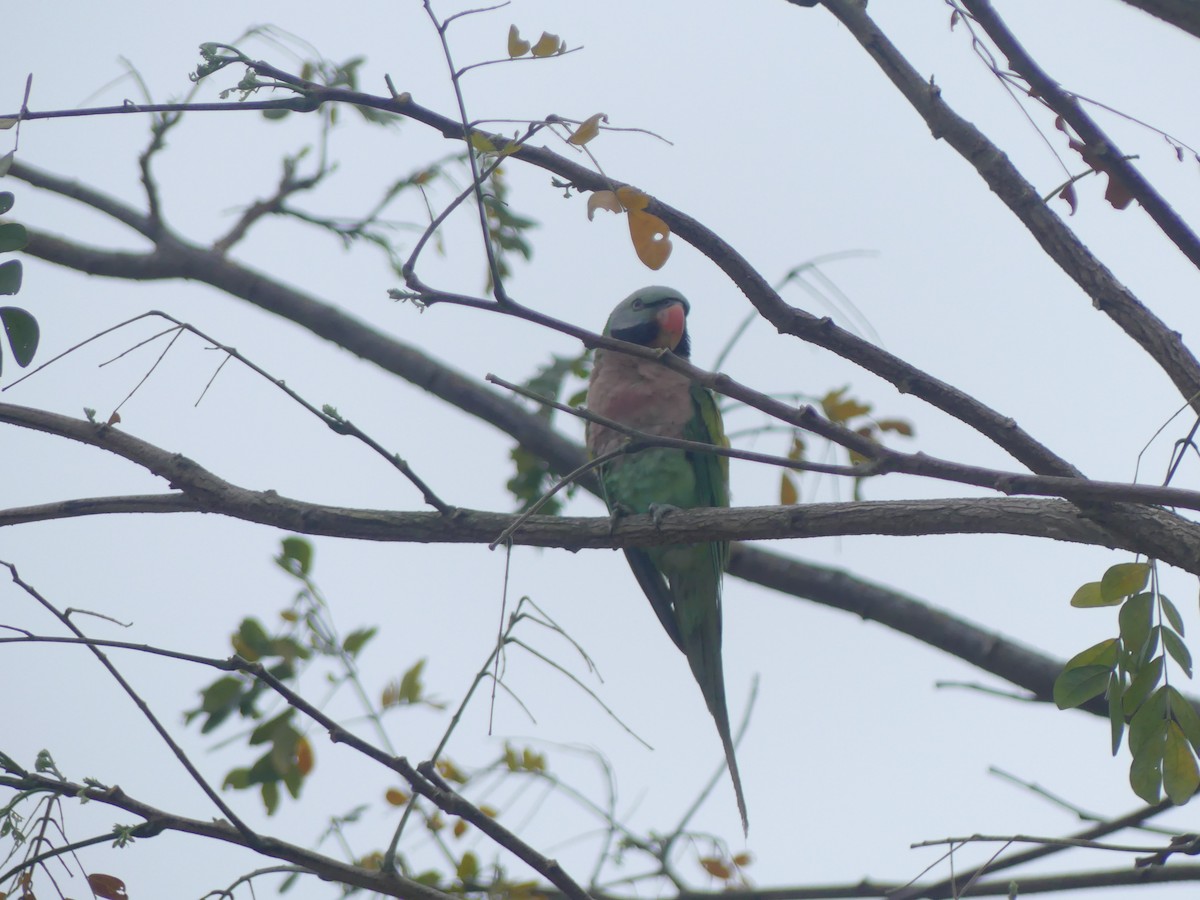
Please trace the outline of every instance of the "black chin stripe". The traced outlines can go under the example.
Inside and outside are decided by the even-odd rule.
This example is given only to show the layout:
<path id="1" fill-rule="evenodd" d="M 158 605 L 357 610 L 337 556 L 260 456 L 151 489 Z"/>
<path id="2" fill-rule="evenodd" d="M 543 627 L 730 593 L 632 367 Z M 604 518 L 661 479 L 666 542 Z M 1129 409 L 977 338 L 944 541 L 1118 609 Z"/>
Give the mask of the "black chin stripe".
<path id="1" fill-rule="evenodd" d="M 690 337 L 685 327 L 683 334 L 679 343 L 673 352 L 682 359 L 690 359 Z"/>
<path id="2" fill-rule="evenodd" d="M 613 330 L 611 334 L 612 338 L 648 347 L 652 345 L 659 335 L 659 327 L 656 321 L 649 321 L 629 328 Z"/>
<path id="3" fill-rule="evenodd" d="M 613 330 L 610 337 L 621 340 L 647 347 L 653 346 L 660 334 L 660 328 L 656 322 L 646 322 L 630 328 Z M 690 338 L 686 327 L 679 343 L 673 352 L 678 356 L 684 359 L 690 359 Z"/>

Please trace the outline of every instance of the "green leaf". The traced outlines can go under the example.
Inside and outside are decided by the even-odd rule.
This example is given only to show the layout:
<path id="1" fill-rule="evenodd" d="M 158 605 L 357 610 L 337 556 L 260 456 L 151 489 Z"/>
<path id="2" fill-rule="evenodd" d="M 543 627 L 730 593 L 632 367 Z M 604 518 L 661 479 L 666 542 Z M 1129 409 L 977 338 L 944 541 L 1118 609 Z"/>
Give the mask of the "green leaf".
<path id="1" fill-rule="evenodd" d="M 15 158 L 15 151 L 10 151 L 0 158 L 0 177 L 6 176 Z"/>
<path id="2" fill-rule="evenodd" d="M 216 712 L 228 706 L 235 701 L 241 692 L 242 682 L 239 678 L 232 676 L 226 676 L 217 680 L 202 692 L 201 710 L 210 713 Z"/>
<path id="3" fill-rule="evenodd" d="M 311 570 L 313 555 L 313 546 L 308 540 L 294 536 L 283 538 L 281 544 L 282 548 L 280 556 L 276 558 L 277 564 L 290 574 L 300 577 L 306 577 Z"/>
<path id="4" fill-rule="evenodd" d="M 260 790 L 265 809 L 268 815 L 272 815 L 277 811 L 280 798 L 278 784 L 276 781 L 267 781 L 262 783 Z"/>
<path id="5" fill-rule="evenodd" d="M 0 252 L 9 252 L 23 249 L 28 244 L 28 232 L 24 225 L 17 223 L 2 223 L 0 227 Z"/>
<path id="6" fill-rule="evenodd" d="M 225 778 L 223 784 L 223 788 L 232 788 L 236 790 L 244 789 L 250 786 L 250 771 L 246 768 L 235 768 L 228 773 Z"/>
<path id="7" fill-rule="evenodd" d="M 1135 758 L 1141 751 L 1142 747 L 1149 744 L 1160 743 L 1165 732 L 1168 697 L 1165 687 L 1159 687 L 1132 717 L 1129 728 L 1129 747 Z"/>
<path id="8" fill-rule="evenodd" d="M 1148 640 L 1136 654 L 1134 658 L 1134 663 L 1132 667 L 1135 670 L 1146 665 L 1157 654 L 1159 647 L 1159 633 L 1161 629 L 1156 627 L 1151 632 Z"/>
<path id="9" fill-rule="evenodd" d="M 1070 601 L 1070 605 L 1077 608 L 1090 608 L 1115 605 L 1121 601 L 1109 602 L 1105 601 L 1102 595 L 1100 582 L 1092 582 L 1083 585 L 1075 592 Z"/>
<path id="10" fill-rule="evenodd" d="M 1146 641 L 1153 626 L 1153 616 L 1154 612 L 1153 595 L 1149 593 L 1140 593 L 1130 598 L 1122 605 L 1119 615 L 1119 626 L 1122 642 L 1127 650 L 1138 652 Z"/>
<path id="11" fill-rule="evenodd" d="M 10 260 L 0 264 L 0 295 L 12 295 L 19 292 L 22 281 L 22 263 L 18 260 Z"/>
<path id="12" fill-rule="evenodd" d="M 270 645 L 269 655 L 276 656 L 286 659 L 308 659 L 311 654 L 310 649 L 298 643 L 295 639 L 288 637 L 279 637 L 271 640 Z"/>
<path id="13" fill-rule="evenodd" d="M 420 701 L 423 688 L 421 681 L 422 670 L 426 660 L 422 658 L 403 674 L 397 694 L 398 703 L 416 704 Z"/>
<path id="14" fill-rule="evenodd" d="M 1129 687 L 1125 692 L 1123 700 L 1123 711 L 1125 715 L 1133 715 L 1141 706 L 1146 699 L 1157 687 L 1162 675 L 1165 660 L 1163 656 L 1158 656 L 1134 676 Z"/>
<path id="15" fill-rule="evenodd" d="M 1162 779 L 1162 744 L 1160 740 L 1151 746 L 1144 747 L 1141 752 L 1134 756 L 1130 769 L 1130 785 L 1139 798 L 1151 805 L 1159 802 Z"/>
<path id="16" fill-rule="evenodd" d="M 1125 727 L 1125 716 L 1122 702 L 1123 694 L 1120 676 L 1114 672 L 1110 676 L 1106 693 L 1108 702 L 1108 714 L 1110 721 L 1112 752 L 1115 757 L 1119 749 Z"/>
<path id="17" fill-rule="evenodd" d="M 185 712 L 185 722 L 189 723 L 199 715 L 206 714 L 206 718 L 201 728 L 201 733 L 206 734 L 218 727 L 225 719 L 237 709 L 243 696 L 243 681 L 235 676 L 224 676 L 211 684 L 201 692 L 201 703 L 199 708 Z"/>
<path id="18" fill-rule="evenodd" d="M 15 126 L 19 120 L 13 117 L 7 117 L 5 118 L 0 118 L 0 131 L 8 130 Z"/>
<path id="19" fill-rule="evenodd" d="M 456 866 L 456 875 L 463 882 L 470 882 L 475 879 L 479 871 L 479 866 L 478 859 L 474 853 L 467 851 Z"/>
<path id="20" fill-rule="evenodd" d="M 1178 723 L 1184 734 L 1196 749 L 1200 752 L 1200 716 L 1193 705 L 1174 687 L 1168 687 L 1167 691 L 1169 699 L 1170 712 L 1174 720 Z"/>
<path id="21" fill-rule="evenodd" d="M 237 633 L 232 640 L 234 648 L 237 652 L 249 661 L 256 661 L 264 655 L 270 653 L 271 645 L 270 639 L 262 625 L 256 618 L 248 617 L 241 622 Z"/>
<path id="22" fill-rule="evenodd" d="M 1163 751 L 1162 774 L 1163 786 L 1168 797 L 1176 805 L 1182 805 L 1190 800 L 1200 785 L 1200 771 L 1190 745 L 1177 723 L 1172 722 L 1168 725 Z"/>
<path id="23" fill-rule="evenodd" d="M 25 310 L 17 307 L 0 307 L 0 324 L 2 324 L 15 359 L 19 366 L 23 368 L 29 365 L 36 352 L 40 337 L 40 331 L 36 319 Z"/>
<path id="24" fill-rule="evenodd" d="M 249 739 L 249 744 L 254 745 L 262 744 L 268 741 L 275 743 L 286 743 L 290 740 L 294 745 L 294 736 L 299 736 L 291 724 L 291 720 L 294 710 L 288 709 L 279 715 L 262 723 L 253 730 Z M 286 752 L 290 753 L 290 746 Z"/>
<path id="25" fill-rule="evenodd" d="M 1175 605 L 1165 596 L 1160 594 L 1158 598 L 1164 615 L 1173 629 L 1182 637 L 1186 635 L 1181 615 Z"/>
<path id="26" fill-rule="evenodd" d="M 0 215 L 7 213 L 13 207 L 15 200 L 14 195 L 10 192 L 0 192 Z"/>
<path id="27" fill-rule="evenodd" d="M 1119 646 L 1116 639 L 1110 638 L 1096 644 L 1075 655 L 1064 666 L 1064 671 L 1087 666 L 1103 666 L 1111 669 L 1117 661 Z"/>
<path id="28" fill-rule="evenodd" d="M 342 649 L 352 657 L 357 655 L 368 641 L 376 635 L 378 629 L 375 627 L 363 628 L 350 633 L 343 641 Z"/>
<path id="29" fill-rule="evenodd" d="M 1179 635 L 1169 628 L 1160 626 L 1161 633 L 1164 646 L 1169 654 L 1190 679 L 1192 676 L 1192 660 L 1191 655 Z"/>
<path id="30" fill-rule="evenodd" d="M 1122 598 L 1143 590 L 1149 578 L 1150 568 L 1149 563 L 1122 563 L 1110 567 L 1103 576 L 1101 582 L 1101 595 L 1107 604 L 1115 604 Z"/>
<path id="31" fill-rule="evenodd" d="M 1105 692 L 1111 670 L 1109 666 L 1090 665 L 1064 670 L 1054 682 L 1053 695 L 1056 705 L 1061 709 L 1075 708 Z"/>

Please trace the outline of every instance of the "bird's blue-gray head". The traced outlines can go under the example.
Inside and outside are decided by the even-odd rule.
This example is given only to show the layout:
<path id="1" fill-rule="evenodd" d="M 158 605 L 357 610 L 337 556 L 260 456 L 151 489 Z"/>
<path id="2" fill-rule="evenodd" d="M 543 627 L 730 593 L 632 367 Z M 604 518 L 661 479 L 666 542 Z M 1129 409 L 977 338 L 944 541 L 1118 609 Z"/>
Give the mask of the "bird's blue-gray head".
<path id="1" fill-rule="evenodd" d="M 685 322 L 691 307 L 685 297 L 675 289 L 662 286 L 648 286 L 640 289 L 631 294 L 614 309 L 607 322 L 604 335 L 651 348 L 667 348 L 685 360 L 690 357 L 690 341 Z"/>

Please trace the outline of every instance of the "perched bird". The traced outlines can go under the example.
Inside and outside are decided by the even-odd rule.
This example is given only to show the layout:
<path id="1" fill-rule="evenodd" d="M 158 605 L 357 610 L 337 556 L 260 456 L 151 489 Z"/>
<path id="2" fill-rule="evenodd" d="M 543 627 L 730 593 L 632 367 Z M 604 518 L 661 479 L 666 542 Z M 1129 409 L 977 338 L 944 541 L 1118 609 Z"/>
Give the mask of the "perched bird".
<path id="1" fill-rule="evenodd" d="M 745 803 L 731 737 L 722 666 L 721 584 L 729 549 L 726 541 L 626 549 L 626 556 L 637 579 L 668 635 L 685 655 L 715 722 L 725 753 L 744 830 L 748 829 Z M 596 352 L 586 403 L 591 412 L 649 434 L 724 446 L 729 446 L 712 392 L 657 362 L 603 349 Z M 601 478 L 607 504 L 612 514 L 661 514 L 665 508 L 728 507 L 728 457 L 670 448 L 651 448 L 626 456 L 619 456 L 602 467 Z M 688 301 L 676 290 L 655 285 L 634 292 L 614 309 L 604 330 L 606 336 L 651 348 L 664 348 L 687 360 L 691 352 L 687 327 Z M 627 440 L 626 436 L 591 421 L 587 427 L 587 447 L 593 459 L 615 449 Z"/>

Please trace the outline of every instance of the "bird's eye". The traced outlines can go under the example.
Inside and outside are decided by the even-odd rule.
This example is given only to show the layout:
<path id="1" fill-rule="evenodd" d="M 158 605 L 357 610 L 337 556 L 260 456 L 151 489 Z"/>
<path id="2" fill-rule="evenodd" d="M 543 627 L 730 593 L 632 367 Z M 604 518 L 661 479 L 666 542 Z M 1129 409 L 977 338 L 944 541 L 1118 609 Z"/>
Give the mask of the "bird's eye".
<path id="1" fill-rule="evenodd" d="M 632 305 L 633 309 L 638 310 L 643 308 L 645 304 L 641 297 L 634 300 Z"/>

